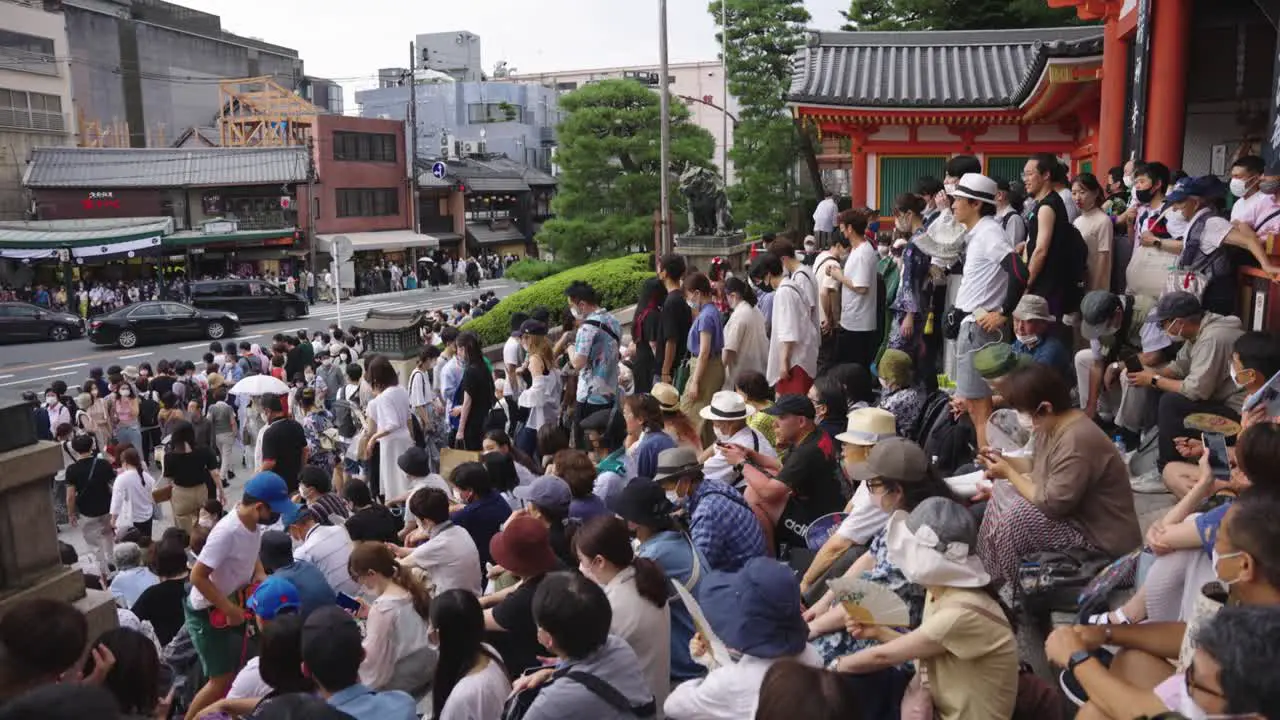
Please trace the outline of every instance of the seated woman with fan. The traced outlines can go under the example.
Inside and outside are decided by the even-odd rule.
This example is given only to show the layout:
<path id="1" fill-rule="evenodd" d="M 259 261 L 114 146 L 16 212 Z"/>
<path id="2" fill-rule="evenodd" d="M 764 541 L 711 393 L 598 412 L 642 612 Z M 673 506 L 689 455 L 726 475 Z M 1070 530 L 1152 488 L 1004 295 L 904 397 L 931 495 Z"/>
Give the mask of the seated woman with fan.
<path id="1" fill-rule="evenodd" d="M 889 560 L 900 569 L 905 578 L 926 590 L 927 598 L 919 627 L 904 634 L 878 623 L 872 614 L 860 611 L 845 624 L 850 635 L 861 641 L 872 640 L 875 645 L 838 659 L 830 667 L 839 672 L 860 676 L 889 671 L 912 659 L 923 672 L 915 674 L 902 699 L 902 716 L 936 717 L 945 720 L 1004 720 L 1013 716 L 1017 696 L 1019 665 L 1017 642 L 1006 612 L 991 586 L 991 577 L 974 551 L 978 538 L 976 521 L 968 510 L 954 501 L 936 497 L 921 502 L 910 514 L 899 510 L 889 520 L 886 540 Z M 859 682 L 859 691 L 885 694 L 886 683 Z"/>
<path id="2" fill-rule="evenodd" d="M 848 617 L 845 608 L 838 602 L 836 586 L 853 584 L 865 587 L 871 584 L 890 590 L 894 597 L 884 597 L 885 602 L 903 615 L 894 622 L 903 627 L 916 627 L 920 621 L 925 599 L 923 588 L 905 578 L 900 569 L 890 561 L 886 539 L 887 529 L 882 529 L 872 539 L 868 552 L 859 557 L 840 580 L 831 580 L 831 589 L 803 615 L 809 626 L 809 637 L 826 663 L 869 645 L 844 631 Z M 926 499 L 936 497 L 951 499 L 950 489 L 931 465 L 924 451 L 915 442 L 899 437 L 884 439 L 873 447 L 865 462 L 853 467 L 853 479 L 866 485 L 873 502 L 888 514 L 900 510 L 909 512 Z M 880 593 L 870 590 L 874 597 L 883 597 Z"/>
<path id="3" fill-rule="evenodd" d="M 989 499 L 979 531 L 977 552 L 997 585 L 1014 580 L 1023 557 L 1038 552 L 1083 549 L 1116 558 L 1138 547 L 1142 542 L 1126 463 L 1114 444 L 1090 418 L 1072 405 L 1068 386 L 1057 371 L 1036 362 L 1012 369 L 1000 382 L 1005 404 L 1018 412 L 1020 424 L 1032 430 L 1034 455 L 1030 463 L 1005 456 L 990 448 L 982 448 L 977 458 L 995 484 L 979 493 L 975 500 Z"/>

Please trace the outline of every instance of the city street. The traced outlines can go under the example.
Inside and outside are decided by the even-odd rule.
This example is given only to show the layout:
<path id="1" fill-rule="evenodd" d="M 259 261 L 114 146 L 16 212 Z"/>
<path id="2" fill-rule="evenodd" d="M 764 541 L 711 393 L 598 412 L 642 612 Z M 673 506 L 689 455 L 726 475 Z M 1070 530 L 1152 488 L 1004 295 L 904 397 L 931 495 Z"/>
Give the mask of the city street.
<path id="1" fill-rule="evenodd" d="M 189 340 L 178 343 L 141 346 L 126 350 L 118 347 L 95 345 L 85 338 L 69 341 L 0 345 L 0 399 L 17 399 L 24 390 L 40 391 L 54 380 L 61 379 L 71 385 L 82 381 L 91 367 L 124 366 L 167 359 L 198 359 L 208 349 L 209 341 Z M 479 290 L 448 285 L 437 291 L 422 289 L 354 298 L 341 304 L 341 325 L 346 328 L 362 319 L 372 310 L 400 311 L 445 308 L 476 297 L 483 291 L 492 290 L 501 298 L 521 288 L 519 283 L 503 279 L 483 281 Z M 245 325 L 233 339 L 266 344 L 275 333 L 324 330 L 338 321 L 339 308 L 331 303 L 316 303 L 307 316 L 290 322 L 280 321 Z"/>

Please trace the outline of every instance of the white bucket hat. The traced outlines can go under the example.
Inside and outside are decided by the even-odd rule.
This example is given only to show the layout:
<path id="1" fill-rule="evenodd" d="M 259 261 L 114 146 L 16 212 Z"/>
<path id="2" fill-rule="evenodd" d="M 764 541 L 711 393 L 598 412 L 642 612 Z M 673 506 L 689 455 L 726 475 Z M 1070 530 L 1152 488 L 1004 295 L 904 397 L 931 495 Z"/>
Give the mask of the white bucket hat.
<path id="1" fill-rule="evenodd" d="M 754 407 L 747 404 L 742 396 L 732 391 L 716 391 L 711 399 L 710 403 L 699 411 L 700 417 L 713 421 L 727 421 L 744 420 L 756 412 Z"/>
<path id="2" fill-rule="evenodd" d="M 862 446 L 872 446 L 884 439 L 896 436 L 896 421 L 893 413 L 879 408 L 860 408 L 848 414 L 846 432 L 837 435 L 836 440 L 845 443 Z"/>
<path id="3" fill-rule="evenodd" d="M 968 510 L 954 501 L 938 496 L 924 501 L 909 514 L 900 510 L 891 516 L 887 525 L 886 542 L 890 562 L 899 568 L 908 581 L 928 587 L 982 588 L 989 584 L 991 579 L 976 552 L 978 530 L 976 521 Z"/>

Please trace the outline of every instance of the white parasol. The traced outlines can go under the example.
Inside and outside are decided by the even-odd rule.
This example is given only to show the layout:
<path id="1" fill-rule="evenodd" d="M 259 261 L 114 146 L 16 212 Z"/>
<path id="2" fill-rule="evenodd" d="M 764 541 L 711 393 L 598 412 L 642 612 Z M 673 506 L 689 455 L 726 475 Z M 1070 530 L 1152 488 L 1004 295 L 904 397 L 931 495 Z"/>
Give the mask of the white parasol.
<path id="1" fill-rule="evenodd" d="M 229 392 L 234 395 L 258 396 L 266 394 L 287 395 L 290 388 L 282 381 L 272 376 L 264 374 L 260 374 L 244 378 L 235 384 Z"/>

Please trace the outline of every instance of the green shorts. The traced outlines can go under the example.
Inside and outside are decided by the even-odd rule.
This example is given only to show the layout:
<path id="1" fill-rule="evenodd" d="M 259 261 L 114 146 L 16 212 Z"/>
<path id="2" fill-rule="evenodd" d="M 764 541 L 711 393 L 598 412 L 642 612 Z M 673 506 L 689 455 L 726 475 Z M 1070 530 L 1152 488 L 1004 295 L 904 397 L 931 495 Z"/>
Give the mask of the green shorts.
<path id="1" fill-rule="evenodd" d="M 201 663 L 206 678 L 212 678 L 234 673 L 240 668 L 245 639 L 245 625 L 220 629 L 211 625 L 209 609 L 196 610 L 191 607 L 188 597 L 183 599 L 185 625 Z"/>

